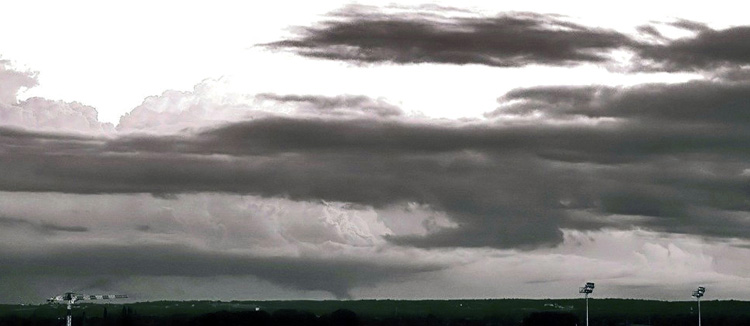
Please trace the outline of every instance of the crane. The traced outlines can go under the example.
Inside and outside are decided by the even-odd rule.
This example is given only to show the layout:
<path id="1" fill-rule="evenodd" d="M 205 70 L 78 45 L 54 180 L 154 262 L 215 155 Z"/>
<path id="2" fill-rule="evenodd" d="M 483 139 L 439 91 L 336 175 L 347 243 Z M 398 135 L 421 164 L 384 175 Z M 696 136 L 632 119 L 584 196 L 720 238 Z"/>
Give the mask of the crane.
<path id="1" fill-rule="evenodd" d="M 120 299 L 127 298 L 127 295 L 88 295 L 80 294 L 72 292 L 66 292 L 65 294 L 54 297 L 47 299 L 47 302 L 51 304 L 54 303 L 63 303 L 67 304 L 67 319 L 66 326 L 72 326 L 72 305 L 78 301 L 85 300 L 91 300 L 114 299 Z"/>

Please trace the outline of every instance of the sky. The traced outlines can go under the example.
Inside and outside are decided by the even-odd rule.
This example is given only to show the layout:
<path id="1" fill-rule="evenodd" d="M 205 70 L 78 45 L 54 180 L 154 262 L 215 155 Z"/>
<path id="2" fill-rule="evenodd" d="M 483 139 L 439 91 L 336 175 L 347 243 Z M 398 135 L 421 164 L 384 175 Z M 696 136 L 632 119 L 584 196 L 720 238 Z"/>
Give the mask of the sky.
<path id="1" fill-rule="evenodd" d="M 3 303 L 37 302 L 69 290 L 90 294 L 126 294 L 134 301 L 172 299 L 253 300 L 274 299 L 573 298 L 585 281 L 596 282 L 594 297 L 688 300 L 695 286 L 706 286 L 706 299 L 750 299 L 750 81 L 750 24 L 733 2 L 713 1 L 711 7 L 672 2 L 598 3 L 594 2 L 514 1 L 351 2 L 341 1 L 250 3 L 227 1 L 137 1 L 115 4 L 92 1 L 14 1 L 2 4 L 0 47 L 0 288 Z"/>

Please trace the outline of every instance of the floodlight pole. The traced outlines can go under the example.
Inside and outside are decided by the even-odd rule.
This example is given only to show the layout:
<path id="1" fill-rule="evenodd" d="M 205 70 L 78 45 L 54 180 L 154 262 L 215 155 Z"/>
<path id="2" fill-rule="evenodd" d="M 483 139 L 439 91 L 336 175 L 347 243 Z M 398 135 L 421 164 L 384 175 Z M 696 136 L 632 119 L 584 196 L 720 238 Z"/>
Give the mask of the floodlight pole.
<path id="1" fill-rule="evenodd" d="M 588 298 L 589 294 L 593 292 L 595 286 L 593 282 L 587 282 L 584 287 L 579 288 L 579 293 L 583 293 L 585 295 L 586 315 L 586 326 L 589 326 L 589 311 Z"/>
<path id="2" fill-rule="evenodd" d="M 701 315 L 700 300 L 703 295 L 704 295 L 705 291 L 705 287 L 700 286 L 696 289 L 698 290 L 693 291 L 693 296 L 696 297 L 697 301 L 698 313 L 698 326 L 701 326 Z"/>
<path id="3" fill-rule="evenodd" d="M 698 315 L 698 326 L 701 326 L 701 317 L 700 300 L 700 296 L 697 297 Z"/>
<path id="4" fill-rule="evenodd" d="M 588 294 L 590 293 L 585 293 L 586 311 L 586 326 L 589 326 L 589 311 L 588 298 Z M 69 324 L 68 326 L 70 326 Z"/>

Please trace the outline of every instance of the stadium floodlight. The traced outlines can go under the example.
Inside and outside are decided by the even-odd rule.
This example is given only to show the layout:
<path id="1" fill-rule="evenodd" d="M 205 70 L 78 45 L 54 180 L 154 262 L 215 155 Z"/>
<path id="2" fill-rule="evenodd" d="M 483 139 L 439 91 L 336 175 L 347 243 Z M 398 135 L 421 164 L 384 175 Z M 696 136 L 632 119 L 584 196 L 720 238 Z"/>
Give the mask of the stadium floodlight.
<path id="1" fill-rule="evenodd" d="M 579 289 L 579 293 L 583 293 L 585 295 L 586 309 L 586 326 L 589 326 L 589 316 L 588 299 L 588 295 L 592 293 L 593 293 L 593 289 L 595 288 L 595 284 L 592 282 L 587 282 L 584 287 L 580 287 Z"/>
<path id="2" fill-rule="evenodd" d="M 700 298 L 703 297 L 706 290 L 704 286 L 699 286 L 695 291 L 694 289 L 692 296 L 696 298 L 697 299 L 698 313 L 698 326 L 701 326 L 701 317 L 700 302 Z"/>
<path id="3" fill-rule="evenodd" d="M 54 297 L 47 299 L 47 303 L 63 303 L 67 304 L 67 311 L 66 326 L 72 326 L 72 305 L 78 301 L 85 300 L 119 299 L 126 298 L 128 297 L 125 295 L 86 295 L 69 292 L 65 293 L 65 294 Z"/>

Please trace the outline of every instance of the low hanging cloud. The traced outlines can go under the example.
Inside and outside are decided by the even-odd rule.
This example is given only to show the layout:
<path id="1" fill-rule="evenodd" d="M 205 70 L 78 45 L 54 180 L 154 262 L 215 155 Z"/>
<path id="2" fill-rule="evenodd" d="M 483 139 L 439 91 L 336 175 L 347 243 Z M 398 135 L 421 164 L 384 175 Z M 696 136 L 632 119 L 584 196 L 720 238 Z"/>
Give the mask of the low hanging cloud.
<path id="1" fill-rule="evenodd" d="M 46 270 L 56 269 L 55 276 L 89 276 L 96 275 L 100 277 L 147 276 L 176 276 L 198 277 L 252 275 L 279 284 L 301 290 L 322 290 L 330 292 L 340 298 L 350 297 L 348 291 L 353 287 L 372 286 L 386 280 L 395 281 L 399 278 L 423 272 L 439 270 L 443 268 L 440 264 L 428 264 L 421 266 L 399 262 L 388 265 L 344 256 L 332 259 L 313 257 L 258 257 L 222 252 L 204 252 L 172 245 L 125 245 L 115 246 L 80 247 L 81 246 L 59 247 L 42 252 L 24 253 L 20 255 L 5 252 L 0 258 L 0 275 L 16 275 L 29 272 L 31 265 L 36 273 L 44 275 Z"/>
<path id="2" fill-rule="evenodd" d="M 220 292 L 223 299 L 268 299 L 282 291 L 291 298 L 307 295 L 328 297 L 325 291 L 339 298 L 372 298 L 529 297 L 569 297 L 569 292 L 585 280 L 596 280 L 603 296 L 677 299 L 685 294 L 680 287 L 685 282 L 709 284 L 714 291 L 725 296 L 743 297 L 735 285 L 746 283 L 750 270 L 739 263 L 749 249 L 720 242 L 706 242 L 697 237 L 635 230 L 604 229 L 596 231 L 564 229 L 560 246 L 527 251 L 502 251 L 480 248 L 417 249 L 390 245 L 379 238 L 391 230 L 378 222 L 398 210 L 404 210 L 401 219 L 414 219 L 405 212 L 426 209 L 415 205 L 382 211 L 329 202 L 318 203 L 222 194 L 200 194 L 178 195 L 171 199 L 154 198 L 147 195 L 83 195 L 48 193 L 37 194 L 1 193 L 0 213 L 34 216 L 11 220 L 0 229 L 0 276 L 24 285 L 20 291 L 4 282 L 0 287 L 8 297 L 37 301 L 57 291 L 70 290 L 128 293 L 135 300 L 172 298 L 177 299 L 215 298 Z M 58 232 L 42 234 L 26 227 L 50 218 L 84 226 L 89 232 Z M 503 274 L 504 283 L 490 282 Z M 207 292 L 200 294 L 198 286 L 204 286 Z M 550 268 L 557 270 L 553 276 L 547 272 Z"/>
<path id="3" fill-rule="evenodd" d="M 45 234 L 56 232 L 87 232 L 88 228 L 81 226 L 66 226 L 49 223 L 35 223 L 31 221 L 19 218 L 6 217 L 0 216 L 0 225 L 6 228 L 28 228 L 40 233 Z"/>
<path id="4" fill-rule="evenodd" d="M 296 291 L 326 291 L 338 297 L 349 297 L 351 289 L 374 286 L 385 281 L 394 282 L 428 272 L 443 270 L 457 263 L 456 259 L 440 254 L 419 253 L 419 258 L 414 259 L 414 249 L 390 247 L 382 238 L 386 234 L 415 232 L 413 227 L 402 227 L 385 217 L 379 217 L 385 212 L 364 208 L 354 208 L 345 203 L 292 201 L 287 199 L 205 193 L 175 196 L 170 199 L 155 198 L 144 194 L 82 195 L 51 193 L 2 193 L 0 200 L 0 214 L 23 216 L 18 218 L 0 218 L 0 262 L 0 276 L 36 278 L 54 277 L 119 279 L 134 277 L 184 277 L 194 279 L 213 277 L 225 278 L 250 276 Z M 407 207 L 389 207 L 387 215 L 399 210 L 403 219 L 430 220 L 428 208 L 411 205 Z M 67 225 L 50 224 L 47 220 L 64 221 Z"/>

